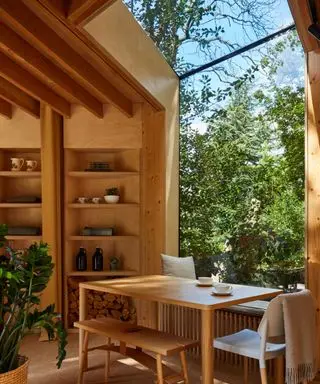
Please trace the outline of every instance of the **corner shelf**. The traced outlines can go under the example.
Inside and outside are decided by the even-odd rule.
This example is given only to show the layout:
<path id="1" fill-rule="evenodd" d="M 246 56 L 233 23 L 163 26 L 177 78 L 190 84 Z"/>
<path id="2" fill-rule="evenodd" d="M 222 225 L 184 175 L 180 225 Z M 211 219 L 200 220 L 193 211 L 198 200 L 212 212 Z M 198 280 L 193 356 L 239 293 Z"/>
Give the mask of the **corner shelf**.
<path id="1" fill-rule="evenodd" d="M 76 271 L 67 273 L 68 276 L 98 276 L 113 277 L 132 276 L 137 276 L 139 272 L 135 271 L 124 270 L 120 270 L 118 271 Z"/>
<path id="2" fill-rule="evenodd" d="M 72 203 L 67 205 L 69 206 L 67 207 L 74 209 L 113 209 L 132 208 L 139 208 L 139 204 L 135 203 L 119 203 L 115 204 L 99 203 L 100 204 L 88 203 L 84 204 L 78 203 Z"/>
<path id="3" fill-rule="evenodd" d="M 26 171 L 0 171 L 0 177 L 22 178 L 40 178 L 41 176 L 41 172 L 39 171 L 34 171 L 30 172 Z"/>
<path id="4" fill-rule="evenodd" d="M 40 203 L 0 203 L 0 209 L 3 208 L 41 208 L 42 206 L 42 204 Z"/>
<path id="5" fill-rule="evenodd" d="M 72 171 L 68 172 L 68 177 L 88 178 L 119 178 L 135 176 L 139 176 L 140 172 L 118 172 L 114 171 L 104 172 L 100 172 L 80 171 Z"/>

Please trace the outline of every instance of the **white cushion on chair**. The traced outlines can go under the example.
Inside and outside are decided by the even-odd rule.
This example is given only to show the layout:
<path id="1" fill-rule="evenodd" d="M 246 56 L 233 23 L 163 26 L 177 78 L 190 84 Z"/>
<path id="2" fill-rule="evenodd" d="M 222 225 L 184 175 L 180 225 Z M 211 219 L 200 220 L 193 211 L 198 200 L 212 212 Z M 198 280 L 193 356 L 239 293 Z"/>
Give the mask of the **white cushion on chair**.
<path id="1" fill-rule="evenodd" d="M 196 279 L 195 266 L 194 262 L 193 257 L 177 257 L 161 254 L 162 258 L 162 264 L 163 274 L 169 276 L 181 277 L 182 278 Z"/>
<path id="2" fill-rule="evenodd" d="M 260 336 L 257 332 L 247 329 L 245 329 L 237 333 L 214 339 L 214 348 L 256 359 L 260 360 L 260 344 L 261 340 Z M 285 344 L 279 344 L 267 343 L 265 358 L 266 360 L 271 359 L 284 354 L 285 350 Z"/>

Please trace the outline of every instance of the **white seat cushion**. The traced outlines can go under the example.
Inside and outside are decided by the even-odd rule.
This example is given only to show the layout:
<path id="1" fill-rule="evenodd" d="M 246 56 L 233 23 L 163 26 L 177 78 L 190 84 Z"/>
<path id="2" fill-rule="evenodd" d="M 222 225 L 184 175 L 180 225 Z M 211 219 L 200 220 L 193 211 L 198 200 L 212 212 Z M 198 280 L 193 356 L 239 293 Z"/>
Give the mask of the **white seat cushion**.
<path id="1" fill-rule="evenodd" d="M 162 258 L 162 264 L 163 274 L 169 276 L 181 277 L 182 278 L 196 279 L 195 266 L 194 262 L 193 257 L 177 257 L 161 254 Z"/>
<path id="2" fill-rule="evenodd" d="M 254 358 L 260 360 L 260 336 L 257 332 L 247 329 L 245 329 L 237 333 L 214 339 L 214 348 L 230 352 L 244 356 Z M 285 353 L 285 344 L 277 344 L 267 343 L 265 358 L 266 360 L 274 358 Z"/>

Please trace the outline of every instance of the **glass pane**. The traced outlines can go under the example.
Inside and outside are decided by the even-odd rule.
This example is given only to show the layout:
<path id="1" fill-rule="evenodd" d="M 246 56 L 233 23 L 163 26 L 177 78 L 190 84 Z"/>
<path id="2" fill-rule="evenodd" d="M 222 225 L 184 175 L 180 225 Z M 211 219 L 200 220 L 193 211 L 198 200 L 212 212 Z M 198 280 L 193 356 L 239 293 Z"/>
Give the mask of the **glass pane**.
<path id="1" fill-rule="evenodd" d="M 191 255 L 196 259 L 198 276 L 213 273 L 216 277 L 230 282 L 280 286 L 289 289 L 303 283 L 304 207 L 304 54 L 295 33 L 290 33 L 255 50 L 234 58 L 218 66 L 184 80 L 181 84 L 180 184 L 180 251 L 182 256 Z"/>
<path id="2" fill-rule="evenodd" d="M 124 0 L 129 8 L 175 70 L 181 75 L 187 70 L 209 62 L 237 49 L 279 30 L 284 27 L 293 23 L 292 17 L 286 0 L 197 0 L 193 1 L 187 0 L 170 1 L 166 0 Z"/>

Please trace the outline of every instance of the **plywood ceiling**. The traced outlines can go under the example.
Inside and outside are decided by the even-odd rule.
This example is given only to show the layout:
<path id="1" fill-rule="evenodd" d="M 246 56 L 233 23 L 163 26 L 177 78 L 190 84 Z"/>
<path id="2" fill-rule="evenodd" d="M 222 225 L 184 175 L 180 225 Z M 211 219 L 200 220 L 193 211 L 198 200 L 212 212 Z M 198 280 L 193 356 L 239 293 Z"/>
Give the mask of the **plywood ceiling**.
<path id="1" fill-rule="evenodd" d="M 67 117 L 71 116 L 71 104 L 80 104 L 98 117 L 102 118 L 104 113 L 104 104 L 112 104 L 127 116 L 133 116 L 133 103 L 147 101 L 157 110 L 163 109 L 158 101 L 150 94 L 106 52 L 102 50 L 98 43 L 90 38 L 84 31 L 80 25 L 112 4 L 115 0 L 18 0 L 12 1 L 0 0 L 1 12 L 0 37 L 0 112 L 8 118 L 12 115 L 9 108 L 11 104 L 18 106 L 38 117 L 40 101 L 46 103 L 59 113 Z"/>

